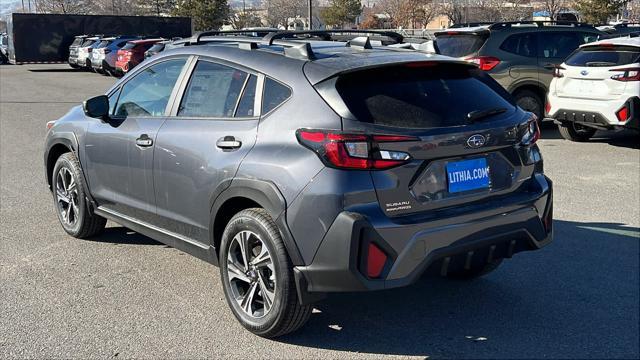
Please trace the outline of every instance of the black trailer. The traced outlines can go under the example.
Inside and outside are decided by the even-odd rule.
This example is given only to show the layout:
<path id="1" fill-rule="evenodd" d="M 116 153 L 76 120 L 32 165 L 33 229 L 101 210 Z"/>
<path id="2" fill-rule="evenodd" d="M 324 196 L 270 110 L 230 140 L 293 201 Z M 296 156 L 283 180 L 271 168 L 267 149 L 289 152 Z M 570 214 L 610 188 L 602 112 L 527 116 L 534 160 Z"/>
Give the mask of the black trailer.
<path id="1" fill-rule="evenodd" d="M 76 35 L 89 34 L 122 35 L 154 36 L 167 38 L 191 36 L 192 30 L 191 19 L 186 17 L 127 16 L 90 15 L 46 14 L 13 13 L 9 17 L 7 23 L 9 61 L 14 64 L 37 63 L 58 63 L 67 62 L 69 54 L 69 48 Z"/>

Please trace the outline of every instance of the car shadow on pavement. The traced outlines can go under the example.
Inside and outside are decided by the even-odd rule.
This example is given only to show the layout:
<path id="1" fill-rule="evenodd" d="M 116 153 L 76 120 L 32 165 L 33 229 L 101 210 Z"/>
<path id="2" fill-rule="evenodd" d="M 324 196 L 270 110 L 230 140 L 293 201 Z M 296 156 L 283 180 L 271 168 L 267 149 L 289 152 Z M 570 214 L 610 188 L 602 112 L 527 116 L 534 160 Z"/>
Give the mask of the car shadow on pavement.
<path id="1" fill-rule="evenodd" d="M 612 223 L 585 223 L 556 220 L 555 225 L 555 241 L 540 251 L 522 253 L 507 261 L 497 270 L 483 278 L 467 282 L 446 280 L 442 278 L 426 278 L 411 287 L 368 293 L 335 294 L 317 305 L 307 326 L 300 331 L 277 340 L 287 343 L 318 348 L 380 354 L 464 358 L 537 358 L 638 357 L 638 262 L 640 229 Z"/>
<path id="2" fill-rule="evenodd" d="M 640 132 L 632 130 L 623 130 L 619 131 L 600 131 L 596 133 L 594 137 L 586 143 L 607 143 L 613 146 L 616 146 L 635 149 L 640 149 Z M 565 140 L 560 134 L 557 127 L 553 122 L 547 121 L 541 127 L 541 139 L 548 140 L 550 139 L 555 140 L 561 140 L 569 142 L 569 140 Z"/>
<path id="3" fill-rule="evenodd" d="M 127 245 L 163 245 L 163 244 L 148 237 L 126 228 L 117 226 L 119 227 L 106 227 L 103 232 L 95 236 L 87 240 L 91 241 Z"/>

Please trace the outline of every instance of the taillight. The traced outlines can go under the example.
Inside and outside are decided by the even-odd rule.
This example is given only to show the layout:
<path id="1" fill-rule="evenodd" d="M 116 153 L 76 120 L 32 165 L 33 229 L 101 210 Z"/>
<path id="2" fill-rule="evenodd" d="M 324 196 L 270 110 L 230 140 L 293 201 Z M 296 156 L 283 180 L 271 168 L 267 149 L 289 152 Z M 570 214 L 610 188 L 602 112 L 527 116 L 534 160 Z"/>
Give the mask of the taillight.
<path id="1" fill-rule="evenodd" d="M 372 170 L 389 169 L 407 163 L 410 159 L 410 155 L 401 151 L 379 150 L 379 143 L 420 141 L 417 137 L 400 135 L 379 135 L 351 134 L 337 131 L 300 129 L 296 133 L 297 139 L 304 146 L 314 151 L 327 166 L 343 169 Z"/>
<path id="2" fill-rule="evenodd" d="M 46 126 L 47 130 L 51 129 L 55 124 L 56 120 L 51 120 L 53 121 L 48 121 L 46 124 Z"/>
<path id="3" fill-rule="evenodd" d="M 383 270 L 385 264 L 387 260 L 387 256 L 378 246 L 373 243 L 369 243 L 368 247 L 367 256 L 367 276 L 370 278 L 376 278 L 380 276 Z"/>
<path id="4" fill-rule="evenodd" d="M 476 64 L 481 70 L 485 71 L 489 71 L 493 69 L 500 63 L 500 59 L 490 56 L 480 56 L 476 57 L 473 57 L 465 59 Z"/>
<path id="5" fill-rule="evenodd" d="M 640 68 L 626 68 L 622 69 L 613 69 L 609 71 L 622 72 L 624 72 L 622 74 L 618 74 L 611 76 L 611 79 L 618 81 L 626 82 L 633 81 L 640 81 Z"/>
<path id="6" fill-rule="evenodd" d="M 547 100 L 545 104 L 545 113 L 548 115 L 550 113 L 551 109 L 551 104 L 549 100 Z"/>
<path id="7" fill-rule="evenodd" d="M 626 104 L 623 107 L 616 112 L 616 116 L 620 122 L 625 122 L 629 119 L 629 115 L 630 115 L 629 109 Z"/>
<path id="8" fill-rule="evenodd" d="M 555 66 L 553 72 L 553 77 L 556 78 L 560 78 L 564 77 L 564 75 L 561 71 L 566 69 L 560 66 Z"/>
<path id="9" fill-rule="evenodd" d="M 527 146 L 533 145 L 540 139 L 541 133 L 540 127 L 537 118 L 535 114 L 531 113 L 530 118 L 527 123 L 521 138 L 521 144 Z"/>

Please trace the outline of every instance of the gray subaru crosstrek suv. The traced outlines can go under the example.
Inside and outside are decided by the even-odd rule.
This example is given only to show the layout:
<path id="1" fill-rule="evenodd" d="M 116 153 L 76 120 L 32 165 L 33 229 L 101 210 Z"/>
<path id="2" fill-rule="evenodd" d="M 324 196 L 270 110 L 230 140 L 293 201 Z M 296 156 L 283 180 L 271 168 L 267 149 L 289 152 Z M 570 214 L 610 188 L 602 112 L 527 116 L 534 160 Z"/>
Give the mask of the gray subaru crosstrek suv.
<path id="1" fill-rule="evenodd" d="M 62 228 L 73 237 L 88 238 L 102 231 L 108 219 L 219 266 L 226 301 L 242 325 L 259 336 L 274 337 L 299 329 L 311 315 L 312 304 L 326 293 L 387 289 L 412 284 L 427 272 L 465 280 L 488 273 L 516 253 L 542 248 L 552 240 L 552 182 L 544 175 L 542 158 L 537 143 L 539 132 L 535 116 L 517 107 L 510 95 L 485 73 L 469 62 L 409 49 L 373 45 L 368 37 L 358 36 L 347 42 L 313 40 L 319 32 L 282 32 L 256 38 L 237 36 L 195 36 L 187 46 L 158 54 L 130 72 L 103 95 L 88 100 L 48 126 L 44 156 L 46 176 Z"/>
<path id="2" fill-rule="evenodd" d="M 501 22 L 469 27 L 457 27 L 435 33 L 438 50 L 440 54 L 464 59 L 475 63 L 489 74 L 513 96 L 520 107 L 535 114 L 541 121 L 544 115 L 546 96 L 552 79 L 554 69 L 562 63 L 566 57 L 582 44 L 594 41 L 606 34 L 589 25 L 580 23 L 556 22 L 527 21 L 523 22 Z"/>

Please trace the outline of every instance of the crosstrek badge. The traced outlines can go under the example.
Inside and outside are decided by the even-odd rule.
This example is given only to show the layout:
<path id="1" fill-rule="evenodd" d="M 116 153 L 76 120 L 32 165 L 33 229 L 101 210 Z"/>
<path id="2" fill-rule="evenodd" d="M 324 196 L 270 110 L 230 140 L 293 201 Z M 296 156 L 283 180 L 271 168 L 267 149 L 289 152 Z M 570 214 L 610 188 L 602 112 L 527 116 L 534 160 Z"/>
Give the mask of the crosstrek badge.
<path id="1" fill-rule="evenodd" d="M 490 171 L 485 158 L 474 159 L 454 162 L 446 164 L 448 186 L 449 184 L 449 192 L 453 193 L 473 190 L 485 188 L 488 188 L 490 184 Z"/>

